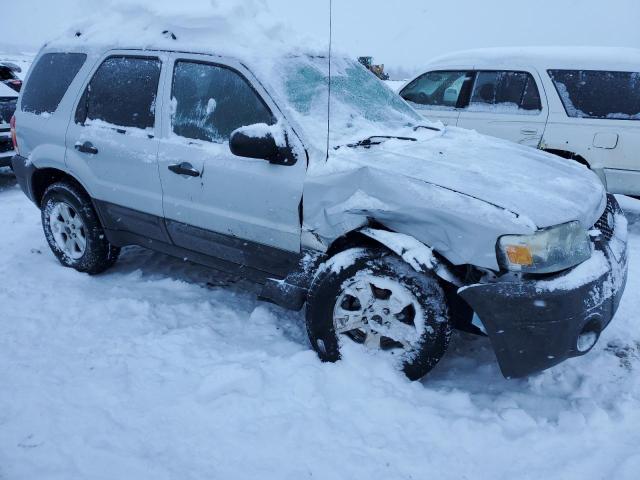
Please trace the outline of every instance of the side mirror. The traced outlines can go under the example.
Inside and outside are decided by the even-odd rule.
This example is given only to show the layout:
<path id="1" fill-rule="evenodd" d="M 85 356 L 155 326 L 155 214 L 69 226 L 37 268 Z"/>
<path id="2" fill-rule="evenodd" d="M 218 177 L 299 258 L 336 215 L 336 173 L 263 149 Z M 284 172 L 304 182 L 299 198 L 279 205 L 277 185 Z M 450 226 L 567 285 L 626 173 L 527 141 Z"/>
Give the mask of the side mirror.
<path id="1" fill-rule="evenodd" d="M 286 133 L 278 125 L 272 126 L 265 124 L 256 124 L 239 128 L 232 133 L 230 138 L 229 145 L 231 152 L 236 156 L 266 160 L 273 164 L 282 165 L 292 165 L 296 163 L 296 157 L 288 143 Z"/>

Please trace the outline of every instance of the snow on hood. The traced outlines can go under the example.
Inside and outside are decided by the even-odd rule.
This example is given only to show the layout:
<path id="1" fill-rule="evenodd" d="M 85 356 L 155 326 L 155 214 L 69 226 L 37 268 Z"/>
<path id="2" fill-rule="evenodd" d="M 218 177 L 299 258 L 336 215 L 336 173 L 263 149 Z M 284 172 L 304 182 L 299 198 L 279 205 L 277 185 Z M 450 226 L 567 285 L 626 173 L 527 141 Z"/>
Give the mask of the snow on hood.
<path id="1" fill-rule="evenodd" d="M 585 167 L 534 149 L 480 134 L 474 131 L 457 128 L 444 127 L 441 133 L 405 132 L 405 136 L 419 138 L 416 142 L 392 140 L 367 150 L 349 148 L 341 150 L 341 154 L 336 154 L 328 168 L 350 168 L 364 164 L 372 165 L 392 175 L 407 176 L 446 188 L 484 201 L 514 213 L 520 218 L 520 222 L 542 228 L 577 220 L 586 228 L 591 228 L 602 213 L 606 200 L 604 188 L 596 175 Z"/>
<path id="2" fill-rule="evenodd" d="M 605 191 L 598 178 L 586 168 L 548 154 L 466 130 L 441 126 L 441 131 L 405 129 L 388 133 L 416 138 L 415 142 L 403 140 L 389 140 L 371 148 L 343 147 L 333 152 L 327 163 L 312 165 L 305 189 L 305 228 L 314 231 L 322 240 L 329 241 L 374 219 L 396 231 L 413 236 L 436 250 L 455 264 L 469 264 L 496 269 L 495 245 L 499 237 L 506 234 L 529 234 L 538 229 L 577 220 L 587 229 L 592 227 L 604 210 L 606 203 Z"/>

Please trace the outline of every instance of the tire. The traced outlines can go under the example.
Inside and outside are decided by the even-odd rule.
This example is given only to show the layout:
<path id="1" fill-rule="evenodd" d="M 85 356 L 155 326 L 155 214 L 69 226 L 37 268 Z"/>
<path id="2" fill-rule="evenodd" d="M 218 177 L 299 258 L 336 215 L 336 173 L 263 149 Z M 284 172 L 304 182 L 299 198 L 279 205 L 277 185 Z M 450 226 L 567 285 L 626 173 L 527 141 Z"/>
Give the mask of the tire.
<path id="1" fill-rule="evenodd" d="M 62 181 L 51 185 L 45 190 L 41 204 L 41 216 L 44 233 L 51 250 L 63 266 L 93 275 L 101 273 L 113 266 L 117 260 L 120 250 L 109 243 L 88 195 L 77 184 L 67 181 Z"/>
<path id="2" fill-rule="evenodd" d="M 350 249 L 335 256 L 320 269 L 311 285 L 306 310 L 306 322 L 310 342 L 322 361 L 335 362 L 341 358 L 341 346 L 346 342 L 362 343 L 363 347 L 388 353 L 410 380 L 417 380 L 423 377 L 440 361 L 447 349 L 451 333 L 450 321 L 444 292 L 435 276 L 429 272 L 419 273 L 401 259 L 385 250 L 367 249 Z M 400 310 L 405 301 L 408 305 Z"/>

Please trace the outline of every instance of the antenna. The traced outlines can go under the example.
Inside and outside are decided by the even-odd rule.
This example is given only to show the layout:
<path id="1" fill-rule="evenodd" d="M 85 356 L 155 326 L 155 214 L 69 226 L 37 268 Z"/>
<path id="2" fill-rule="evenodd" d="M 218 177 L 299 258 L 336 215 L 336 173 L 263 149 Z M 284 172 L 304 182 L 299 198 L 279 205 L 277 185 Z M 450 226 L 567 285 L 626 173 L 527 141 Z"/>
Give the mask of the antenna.
<path id="1" fill-rule="evenodd" d="M 327 145 L 326 162 L 329 158 L 330 144 L 330 126 L 331 104 L 331 87 L 332 83 L 331 78 L 332 68 L 332 17 L 333 11 L 332 4 L 333 0 L 329 0 L 329 47 L 328 72 L 329 76 L 328 81 L 328 86 L 327 125 Z"/>

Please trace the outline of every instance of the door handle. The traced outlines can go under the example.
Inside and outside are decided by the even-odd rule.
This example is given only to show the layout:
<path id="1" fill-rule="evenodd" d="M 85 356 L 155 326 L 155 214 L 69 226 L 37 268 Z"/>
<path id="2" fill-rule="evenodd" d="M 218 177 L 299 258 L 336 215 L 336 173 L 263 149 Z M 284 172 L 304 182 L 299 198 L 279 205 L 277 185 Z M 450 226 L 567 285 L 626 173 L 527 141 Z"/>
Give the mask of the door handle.
<path id="1" fill-rule="evenodd" d="M 537 129 L 530 129 L 524 128 L 519 132 L 524 135 L 538 135 L 538 133 L 539 133 Z"/>
<path id="2" fill-rule="evenodd" d="M 200 177 L 200 172 L 193 167 L 189 162 L 183 162 L 179 164 L 169 165 L 168 169 L 172 172 L 179 175 L 184 175 L 192 177 Z"/>
<path id="3" fill-rule="evenodd" d="M 82 153 L 85 153 L 94 155 L 98 153 L 98 150 L 91 142 L 87 141 L 83 143 L 77 142 L 75 145 L 75 149 Z"/>

